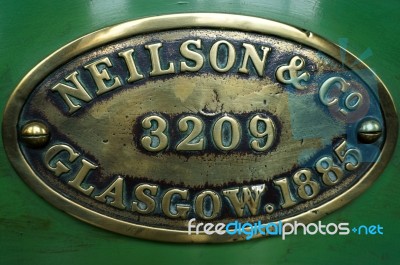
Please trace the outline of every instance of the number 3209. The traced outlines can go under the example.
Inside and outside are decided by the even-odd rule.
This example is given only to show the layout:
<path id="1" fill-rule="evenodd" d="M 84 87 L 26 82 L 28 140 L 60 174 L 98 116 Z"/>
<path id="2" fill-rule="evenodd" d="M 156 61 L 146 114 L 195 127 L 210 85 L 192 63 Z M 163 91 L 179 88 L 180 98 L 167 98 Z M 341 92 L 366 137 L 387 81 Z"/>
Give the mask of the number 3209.
<path id="1" fill-rule="evenodd" d="M 209 148 L 213 148 L 222 151 L 231 151 L 237 149 L 245 139 L 248 143 L 248 146 L 251 150 L 259 152 L 265 152 L 272 146 L 276 138 L 276 126 L 273 119 L 263 114 L 253 114 L 240 120 L 234 116 L 229 114 L 224 114 L 216 119 L 208 127 L 201 117 L 190 115 L 184 115 L 175 120 L 174 124 L 169 124 L 172 122 L 159 114 L 152 114 L 144 117 L 141 121 L 141 126 L 143 130 L 143 134 L 138 143 L 146 150 L 152 152 L 159 152 L 164 150 L 171 145 L 171 138 L 178 139 L 177 143 L 172 147 L 177 151 L 201 151 Z M 246 133 L 246 137 L 242 136 Z"/>

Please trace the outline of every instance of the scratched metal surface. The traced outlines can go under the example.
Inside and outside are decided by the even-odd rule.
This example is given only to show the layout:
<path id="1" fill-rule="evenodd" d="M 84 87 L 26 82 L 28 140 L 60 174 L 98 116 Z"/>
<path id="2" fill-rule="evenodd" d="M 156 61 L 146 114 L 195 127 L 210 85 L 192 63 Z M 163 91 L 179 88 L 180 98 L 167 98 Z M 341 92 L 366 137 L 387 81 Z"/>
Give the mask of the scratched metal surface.
<path id="1" fill-rule="evenodd" d="M 323 223 L 336 222 L 348 222 L 354 225 L 365 225 L 379 224 L 384 227 L 384 236 L 291 236 L 284 241 L 278 238 L 223 245 L 186 245 L 158 243 L 125 237 L 90 226 L 67 215 L 48 204 L 27 187 L 10 166 L 4 152 L 0 150 L 0 187 L 4 188 L 0 195 L 0 264 L 69 264 L 104 264 L 112 262 L 133 262 L 153 264 L 175 264 L 180 262 L 196 264 L 322 264 L 398 264 L 400 259 L 397 249 L 400 233 L 395 225 L 400 216 L 400 202 L 397 198 L 399 185 L 395 185 L 400 171 L 400 152 L 398 147 L 383 175 L 361 196 L 347 206 L 323 219 Z M 81 1 L 55 2 L 50 0 L 17 2 L 5 0 L 0 11 L 0 43 L 1 109 L 20 79 L 42 59 L 63 45 L 83 35 L 113 24 L 142 17 L 163 14 L 187 12 L 224 12 L 263 17 L 310 30 L 346 48 L 362 59 L 379 75 L 391 92 L 398 110 L 400 106 L 400 93 L 397 86 L 400 79 L 398 53 L 400 42 L 400 29 L 396 24 L 400 10 L 400 3 L 396 1 L 305 1 L 151 1 Z"/>

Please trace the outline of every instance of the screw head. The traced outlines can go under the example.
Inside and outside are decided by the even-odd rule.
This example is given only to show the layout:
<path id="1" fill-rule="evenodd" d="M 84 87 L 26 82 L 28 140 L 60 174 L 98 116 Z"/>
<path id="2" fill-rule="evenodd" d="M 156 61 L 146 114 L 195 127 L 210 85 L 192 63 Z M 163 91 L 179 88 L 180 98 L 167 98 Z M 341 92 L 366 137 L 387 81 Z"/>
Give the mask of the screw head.
<path id="1" fill-rule="evenodd" d="M 381 137 L 382 133 L 382 127 L 380 123 L 377 120 L 373 119 L 367 119 L 362 122 L 359 126 L 358 131 L 358 140 L 361 142 L 369 144 L 374 142 L 378 140 Z"/>
<path id="2" fill-rule="evenodd" d="M 50 138 L 50 134 L 48 128 L 44 123 L 35 121 L 34 122 L 30 122 L 26 124 L 22 127 L 20 135 L 23 142 L 24 142 L 29 146 L 33 148 L 39 148 L 45 146 L 48 142 Z"/>

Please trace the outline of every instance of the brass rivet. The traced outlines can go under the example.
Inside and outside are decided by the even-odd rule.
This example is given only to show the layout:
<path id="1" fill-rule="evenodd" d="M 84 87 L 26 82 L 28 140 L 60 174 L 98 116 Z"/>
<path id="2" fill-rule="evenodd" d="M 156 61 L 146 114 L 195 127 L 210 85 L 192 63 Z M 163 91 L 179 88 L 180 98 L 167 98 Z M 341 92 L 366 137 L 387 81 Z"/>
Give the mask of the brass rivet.
<path id="1" fill-rule="evenodd" d="M 358 140 L 361 142 L 369 144 L 374 142 L 378 140 L 380 137 L 382 133 L 382 128 L 381 124 L 377 121 L 373 119 L 369 119 L 364 121 L 359 125 L 358 132 Z"/>
<path id="2" fill-rule="evenodd" d="M 49 130 L 47 126 L 43 123 L 34 121 L 35 122 L 30 122 L 23 126 L 22 130 L 21 131 L 21 139 L 29 146 L 35 148 L 39 148 L 44 146 L 48 143 L 50 136 Z"/>
<path id="3" fill-rule="evenodd" d="M 267 204 L 266 203 L 265 208 L 266 213 L 270 213 L 269 214 L 273 212 L 275 209 L 274 205 L 272 204 Z"/>

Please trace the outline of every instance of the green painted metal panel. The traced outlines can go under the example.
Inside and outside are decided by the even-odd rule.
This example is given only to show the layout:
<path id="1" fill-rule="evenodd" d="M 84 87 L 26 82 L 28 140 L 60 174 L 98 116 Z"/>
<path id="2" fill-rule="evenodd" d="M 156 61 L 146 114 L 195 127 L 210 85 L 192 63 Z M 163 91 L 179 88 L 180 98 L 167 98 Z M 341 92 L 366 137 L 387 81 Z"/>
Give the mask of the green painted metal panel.
<path id="1" fill-rule="evenodd" d="M 397 149 L 389 165 L 379 179 L 362 195 L 350 204 L 323 219 L 323 223 L 336 222 L 348 222 L 352 225 L 368 225 L 379 224 L 384 227 L 384 235 L 359 236 L 352 234 L 345 236 L 291 236 L 284 240 L 277 238 L 262 239 L 232 244 L 205 245 L 173 244 L 153 242 L 126 237 L 97 228 L 82 222 L 60 211 L 43 200 L 27 187 L 10 166 L 2 147 L 0 153 L 0 264 L 110 264 L 114 263 L 145 264 L 350 264 L 400 264 L 399 240 L 400 234 L 397 224 L 400 217 L 399 183 L 400 167 L 400 149 L 397 143 Z M 0 9 L 0 110 L 4 109 L 6 101 L 21 78 L 42 59 L 63 45 L 81 36 L 107 26 L 134 19 L 163 14 L 190 12 L 224 12 L 268 18 L 312 31 L 336 43 L 343 43 L 342 38 L 348 39 L 347 49 L 365 61 L 381 78 L 389 89 L 396 103 L 396 108 L 400 110 L 400 65 L 399 61 L 400 31 L 399 23 L 400 2 L 396 0 L 386 1 L 349 1 L 344 0 L 328 1 L 316 0 L 282 1 L 261 0 L 255 1 L 203 0 L 196 1 L 136 0 L 83 1 L 79 0 L 61 1 L 47 0 L 25 1 L 3 0 Z"/>

